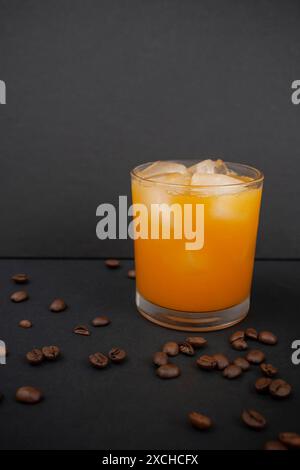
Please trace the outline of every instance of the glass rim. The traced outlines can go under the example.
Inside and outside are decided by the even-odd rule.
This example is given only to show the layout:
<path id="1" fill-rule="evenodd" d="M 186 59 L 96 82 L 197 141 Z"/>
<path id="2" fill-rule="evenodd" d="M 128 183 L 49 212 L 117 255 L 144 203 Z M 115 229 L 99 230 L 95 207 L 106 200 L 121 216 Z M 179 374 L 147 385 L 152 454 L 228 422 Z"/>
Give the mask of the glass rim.
<path id="1" fill-rule="evenodd" d="M 249 186 L 263 182 L 264 178 L 264 175 L 262 171 L 256 168 L 246 164 L 233 162 L 223 161 L 228 166 L 234 165 L 242 168 L 247 169 L 255 173 L 257 176 L 250 181 L 237 181 L 237 183 L 226 184 L 206 185 L 196 185 L 158 181 L 153 178 L 149 177 L 144 177 L 137 173 L 141 167 L 148 166 L 160 160 L 154 161 L 146 162 L 135 167 L 130 171 L 130 175 L 138 180 L 145 182 L 149 182 L 153 183 L 157 185 L 186 188 L 190 187 L 195 188 L 211 188 L 230 187 Z M 194 163 L 198 163 L 202 160 L 196 159 L 191 159 L 181 160 L 175 159 L 177 160 L 161 160 L 162 162 L 166 162 L 183 163 L 186 161 Z"/>

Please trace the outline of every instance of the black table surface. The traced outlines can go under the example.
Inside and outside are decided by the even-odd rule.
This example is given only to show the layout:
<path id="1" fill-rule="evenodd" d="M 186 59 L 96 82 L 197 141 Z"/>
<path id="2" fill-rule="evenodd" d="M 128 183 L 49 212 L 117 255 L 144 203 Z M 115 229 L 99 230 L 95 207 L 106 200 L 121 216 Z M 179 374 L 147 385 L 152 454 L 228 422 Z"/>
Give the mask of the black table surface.
<path id="1" fill-rule="evenodd" d="M 204 372 L 195 367 L 195 357 L 178 356 L 173 360 L 182 368 L 182 375 L 176 380 L 163 381 L 156 376 L 150 357 L 168 340 L 182 341 L 187 334 L 158 327 L 141 317 L 136 310 L 134 302 L 135 282 L 126 276 L 133 262 L 124 260 L 120 269 L 112 271 L 107 269 L 102 260 L 0 260 L 0 337 L 9 349 L 7 364 L 0 366 L 0 390 L 5 396 L 0 405 L 0 449 L 211 449 L 260 449 L 267 440 L 275 438 L 279 431 L 300 431 L 300 368 L 291 363 L 291 343 L 300 336 L 299 290 L 300 282 L 300 261 L 256 261 L 251 308 L 247 318 L 241 325 L 274 331 L 279 337 L 278 345 L 260 347 L 266 352 L 267 360 L 280 368 L 280 376 L 293 385 L 293 395 L 280 403 L 269 396 L 258 395 L 254 389 L 254 381 L 261 375 L 256 365 L 239 379 L 230 381 L 223 378 L 220 372 Z M 112 365 L 104 370 L 93 369 L 88 362 L 88 354 L 98 351 L 106 352 L 113 346 L 124 348 L 128 353 L 128 359 L 123 365 Z M 31 367 L 25 360 L 25 353 L 33 348 L 54 344 L 61 348 L 63 355 L 59 361 Z M 204 353 L 226 352 L 232 359 L 240 354 L 228 346 L 228 335 L 238 327 L 226 330 L 203 334 L 209 341 Z M 40 404 L 33 406 L 17 403 L 14 398 L 16 389 L 24 384 L 40 387 L 46 396 Z M 31 296 L 28 301 L 14 305 L 9 298 L 11 292 L 21 289 L 12 283 L 9 276 L 18 272 L 27 272 L 32 279 L 26 288 Z M 243 408 L 252 408 L 264 413 L 269 425 L 264 431 L 256 432 L 245 427 L 239 418 Z M 109 315 L 112 324 L 103 328 L 91 328 L 91 337 L 76 336 L 71 330 L 78 324 L 89 324 L 92 318 L 101 314 Z M 197 431 L 189 426 L 186 415 L 193 410 L 205 413 L 214 420 L 214 428 L 208 432 Z M 57 314 L 48 311 L 48 306 L 55 297 L 63 297 L 70 307 L 64 312 Z M 20 328 L 17 323 L 22 319 L 31 319 L 33 327 L 27 330 Z"/>

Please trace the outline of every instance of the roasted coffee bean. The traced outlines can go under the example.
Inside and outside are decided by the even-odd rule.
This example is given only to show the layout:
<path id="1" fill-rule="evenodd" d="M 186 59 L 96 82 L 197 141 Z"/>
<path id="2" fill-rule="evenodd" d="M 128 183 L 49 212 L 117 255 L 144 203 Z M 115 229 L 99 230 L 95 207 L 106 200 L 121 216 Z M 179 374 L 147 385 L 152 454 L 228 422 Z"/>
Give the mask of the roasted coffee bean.
<path id="1" fill-rule="evenodd" d="M 67 306 L 64 300 L 60 298 L 58 298 L 54 300 L 53 301 L 49 307 L 49 309 L 53 312 L 58 313 L 63 311 L 66 310 Z"/>
<path id="2" fill-rule="evenodd" d="M 192 345 L 194 349 L 198 349 L 206 345 L 207 344 L 207 340 L 204 338 L 200 336 L 191 336 L 187 338 L 186 339 L 185 341 Z"/>
<path id="3" fill-rule="evenodd" d="M 242 368 L 234 364 L 231 364 L 223 370 L 223 376 L 229 379 L 234 379 L 238 377 L 242 374 Z"/>
<path id="4" fill-rule="evenodd" d="M 106 267 L 111 268 L 109 269 L 114 269 L 120 267 L 120 261 L 116 259 L 109 259 L 105 260 L 105 263 Z"/>
<path id="5" fill-rule="evenodd" d="M 163 379 L 170 379 L 178 377 L 180 374 L 180 370 L 178 366 L 174 364 L 169 364 L 162 365 L 159 367 L 158 367 L 156 372 L 159 377 Z"/>
<path id="6" fill-rule="evenodd" d="M 262 363 L 265 359 L 265 354 L 260 350 L 252 349 L 254 350 L 251 350 L 247 353 L 246 358 L 248 361 L 249 362 L 253 364 L 258 364 Z"/>
<path id="7" fill-rule="evenodd" d="M 247 342 L 243 339 L 237 339 L 231 343 L 232 348 L 236 350 L 241 351 L 245 350 L 249 347 L 248 346 Z"/>
<path id="8" fill-rule="evenodd" d="M 106 316 L 96 316 L 92 321 L 92 325 L 96 327 L 108 326 L 106 325 L 110 324 L 110 319 Z"/>
<path id="9" fill-rule="evenodd" d="M 128 270 L 127 276 L 129 277 L 127 278 L 134 279 L 136 278 L 136 273 L 134 269 L 130 269 L 132 270 Z"/>
<path id="10" fill-rule="evenodd" d="M 272 382 L 272 379 L 267 377 L 261 377 L 257 379 L 255 383 L 255 388 L 258 393 L 267 393 L 269 392 L 269 388 Z"/>
<path id="11" fill-rule="evenodd" d="M 168 362 L 168 355 L 164 352 L 161 351 L 154 353 L 153 357 L 153 361 L 154 365 L 159 366 L 166 365 Z"/>
<path id="12" fill-rule="evenodd" d="M 258 340 L 262 343 L 269 345 L 275 345 L 278 341 L 277 337 L 271 332 L 267 331 L 261 331 L 258 336 Z"/>
<path id="13" fill-rule="evenodd" d="M 228 367 L 230 363 L 228 358 L 223 354 L 217 353 L 218 354 L 214 354 L 213 357 L 216 362 L 216 368 L 219 370 L 223 370 L 227 367 Z"/>
<path id="14" fill-rule="evenodd" d="M 215 360 L 214 356 L 204 355 L 203 355 L 199 357 L 196 362 L 199 368 L 206 370 L 212 370 L 216 368 L 217 364 L 216 360 Z"/>
<path id="15" fill-rule="evenodd" d="M 87 326 L 83 325 L 77 325 L 73 330 L 74 333 L 79 335 L 88 336 L 91 334 Z"/>
<path id="16" fill-rule="evenodd" d="M 33 327 L 32 326 L 32 325 L 31 321 L 24 319 L 25 320 L 21 320 L 19 323 L 19 325 L 20 327 L 25 329 Z"/>
<path id="17" fill-rule="evenodd" d="M 256 329 L 252 328 L 247 328 L 245 331 L 245 336 L 250 339 L 257 340 L 258 338 L 258 333 Z"/>
<path id="18" fill-rule="evenodd" d="M 92 366 L 96 368 L 105 368 L 108 364 L 109 360 L 108 360 L 107 356 L 106 356 L 100 352 L 96 352 L 96 353 L 89 355 L 89 361 Z"/>
<path id="19" fill-rule="evenodd" d="M 276 398 L 284 398 L 288 397 L 291 393 L 292 389 L 291 385 L 289 384 L 285 381 L 281 379 L 274 379 L 276 380 L 272 380 L 272 382 L 270 385 L 269 390 L 272 396 Z"/>
<path id="20" fill-rule="evenodd" d="M 186 342 L 182 342 L 180 343 L 179 344 L 179 349 L 181 353 L 189 356 L 193 356 L 195 353 L 195 351 L 193 347 L 190 343 Z"/>
<path id="21" fill-rule="evenodd" d="M 3 401 L 4 397 L 4 396 L 0 391 L 0 402 Z"/>
<path id="22" fill-rule="evenodd" d="M 126 359 L 127 355 L 125 351 L 125 350 L 118 348 L 115 347 L 110 350 L 108 355 L 112 362 L 116 363 L 120 363 L 124 361 Z"/>
<path id="23" fill-rule="evenodd" d="M 300 449 L 300 435 L 296 433 L 292 432 L 283 432 L 279 434 L 279 438 L 280 442 L 289 448 L 298 449 Z"/>
<path id="24" fill-rule="evenodd" d="M 179 351 L 179 347 L 177 343 L 175 342 L 168 342 L 164 344 L 162 350 L 164 352 L 170 356 L 174 356 L 178 355 Z"/>
<path id="25" fill-rule="evenodd" d="M 264 446 L 264 450 L 277 450 L 281 451 L 284 450 L 288 450 L 288 448 L 279 441 L 274 440 L 272 441 L 267 441 Z"/>
<path id="26" fill-rule="evenodd" d="M 18 303 L 27 300 L 29 297 L 28 293 L 25 291 L 15 291 L 10 297 L 10 298 L 13 302 Z"/>
<path id="27" fill-rule="evenodd" d="M 45 346 L 42 348 L 42 352 L 45 359 L 50 360 L 56 360 L 60 355 L 60 350 L 58 346 L 52 345 L 50 346 Z"/>
<path id="28" fill-rule="evenodd" d="M 232 343 L 238 340 L 243 340 L 245 336 L 245 332 L 240 330 L 235 332 L 230 336 L 229 341 L 231 343 Z"/>
<path id="29" fill-rule="evenodd" d="M 241 357 L 238 357 L 234 359 L 233 363 L 239 367 L 244 371 L 245 371 L 249 370 L 250 366 L 250 364 L 245 358 Z"/>
<path id="30" fill-rule="evenodd" d="M 28 282 L 29 280 L 28 275 L 24 273 L 21 273 L 13 275 L 11 279 L 17 284 L 24 284 Z"/>
<path id="31" fill-rule="evenodd" d="M 278 369 L 271 364 L 263 363 L 261 365 L 260 363 L 260 368 L 264 375 L 268 377 L 273 377 L 278 373 Z"/>
<path id="32" fill-rule="evenodd" d="M 30 386 L 23 386 L 18 389 L 16 393 L 16 400 L 19 402 L 27 404 L 35 404 L 39 402 L 40 402 L 43 397 L 43 394 L 41 390 L 37 388 Z"/>
<path id="33" fill-rule="evenodd" d="M 33 365 L 35 365 L 40 364 L 43 360 L 44 359 L 43 354 L 41 350 L 37 348 L 34 348 L 34 349 L 30 351 L 26 354 L 26 358 L 29 363 Z"/>
<path id="34" fill-rule="evenodd" d="M 258 430 L 264 429 L 265 428 L 267 423 L 266 420 L 263 415 L 262 415 L 258 412 L 254 410 L 248 409 L 249 410 L 244 410 L 242 414 L 242 419 L 245 424 L 249 427 Z"/>
<path id="35" fill-rule="evenodd" d="M 212 419 L 207 416 L 197 412 L 190 412 L 188 415 L 188 419 L 192 426 L 198 429 L 203 430 L 207 430 L 211 428 L 212 426 Z"/>

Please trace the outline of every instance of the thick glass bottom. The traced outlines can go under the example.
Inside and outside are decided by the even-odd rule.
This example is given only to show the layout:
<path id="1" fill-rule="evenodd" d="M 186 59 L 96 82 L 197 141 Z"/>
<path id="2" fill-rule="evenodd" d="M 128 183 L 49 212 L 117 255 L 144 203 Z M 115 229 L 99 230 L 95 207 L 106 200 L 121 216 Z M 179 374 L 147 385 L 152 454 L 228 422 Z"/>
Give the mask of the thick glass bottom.
<path id="1" fill-rule="evenodd" d="M 136 304 L 139 311 L 143 316 L 152 322 L 164 327 L 184 331 L 210 331 L 217 330 L 229 327 L 243 320 L 248 314 L 250 302 L 249 297 L 239 304 L 222 310 L 206 312 L 189 312 L 173 310 L 156 305 L 148 301 L 137 291 L 136 294 Z"/>

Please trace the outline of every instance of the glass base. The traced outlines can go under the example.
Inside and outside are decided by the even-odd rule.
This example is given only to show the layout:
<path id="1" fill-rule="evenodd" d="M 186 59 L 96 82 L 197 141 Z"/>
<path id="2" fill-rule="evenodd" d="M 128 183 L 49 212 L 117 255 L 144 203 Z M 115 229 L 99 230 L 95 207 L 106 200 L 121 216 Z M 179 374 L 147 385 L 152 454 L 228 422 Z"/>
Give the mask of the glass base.
<path id="1" fill-rule="evenodd" d="M 189 312 L 173 310 L 156 305 L 148 301 L 137 291 L 136 294 L 136 304 L 139 311 L 143 316 L 152 322 L 164 327 L 184 331 L 212 331 L 230 327 L 244 319 L 248 314 L 250 303 L 249 297 L 239 304 L 222 310 L 206 312 Z"/>

